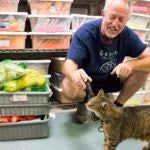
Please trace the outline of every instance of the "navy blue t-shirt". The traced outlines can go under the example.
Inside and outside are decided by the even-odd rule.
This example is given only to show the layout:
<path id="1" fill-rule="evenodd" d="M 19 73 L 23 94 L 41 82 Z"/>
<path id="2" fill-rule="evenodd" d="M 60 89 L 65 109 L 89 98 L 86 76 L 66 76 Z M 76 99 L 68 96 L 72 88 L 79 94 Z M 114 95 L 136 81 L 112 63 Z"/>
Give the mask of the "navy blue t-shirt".
<path id="1" fill-rule="evenodd" d="M 67 59 L 71 59 L 72 60 L 76 63 L 78 64 L 79 68 L 83 68 L 86 72 L 93 80 L 97 80 L 99 81 L 104 79 L 108 77 L 113 69 L 116 65 L 122 62 L 125 56 L 136 57 L 141 54 L 146 47 L 146 43 L 145 45 L 132 30 L 127 27 L 125 27 L 123 31 L 114 39 L 112 44 L 106 44 L 102 43 L 100 36 L 100 31 L 102 19 L 98 19 L 85 24 L 77 30 L 77 31 L 74 35 L 69 49 L 67 55 Z"/>

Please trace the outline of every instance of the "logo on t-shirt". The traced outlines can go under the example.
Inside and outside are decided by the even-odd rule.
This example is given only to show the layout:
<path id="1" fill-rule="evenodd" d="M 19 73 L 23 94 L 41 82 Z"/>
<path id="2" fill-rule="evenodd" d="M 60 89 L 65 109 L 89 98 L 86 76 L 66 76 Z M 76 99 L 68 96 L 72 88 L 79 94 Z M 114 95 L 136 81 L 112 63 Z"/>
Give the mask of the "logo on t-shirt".
<path id="1" fill-rule="evenodd" d="M 118 51 L 116 50 L 110 52 L 108 51 L 101 50 L 100 49 L 99 54 L 102 60 L 103 59 L 112 59 L 116 58 L 117 54 L 118 56 Z"/>
<path id="2" fill-rule="evenodd" d="M 108 61 L 108 62 L 103 64 L 100 68 L 100 72 L 105 73 L 109 72 L 114 69 L 117 63 L 117 59 L 113 59 L 115 60 Z"/>

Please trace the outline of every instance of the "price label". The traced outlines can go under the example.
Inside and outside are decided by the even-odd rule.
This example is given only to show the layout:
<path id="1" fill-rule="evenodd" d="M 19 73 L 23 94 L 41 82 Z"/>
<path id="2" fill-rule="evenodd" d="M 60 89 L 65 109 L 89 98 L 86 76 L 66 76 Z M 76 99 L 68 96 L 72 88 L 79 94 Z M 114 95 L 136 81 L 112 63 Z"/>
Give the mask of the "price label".
<path id="1" fill-rule="evenodd" d="M 28 101 L 28 99 L 27 95 L 13 95 L 12 97 L 12 101 L 15 102 L 24 102 Z"/>
<path id="2" fill-rule="evenodd" d="M 10 47 L 10 40 L 4 39 L 2 40 L 0 40 L 0 47 Z"/>

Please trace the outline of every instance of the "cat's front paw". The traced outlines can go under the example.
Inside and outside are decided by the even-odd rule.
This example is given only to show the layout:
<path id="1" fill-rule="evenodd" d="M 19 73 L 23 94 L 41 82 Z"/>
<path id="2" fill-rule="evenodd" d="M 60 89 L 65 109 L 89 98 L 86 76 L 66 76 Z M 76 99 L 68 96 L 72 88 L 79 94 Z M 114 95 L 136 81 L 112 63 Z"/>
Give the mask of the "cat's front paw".
<path id="1" fill-rule="evenodd" d="M 94 112 L 91 112 L 90 114 L 90 118 L 94 121 L 100 120 L 100 118 L 96 116 Z"/>
<path id="2" fill-rule="evenodd" d="M 148 144 L 144 146 L 142 150 L 150 150 L 150 144 Z"/>

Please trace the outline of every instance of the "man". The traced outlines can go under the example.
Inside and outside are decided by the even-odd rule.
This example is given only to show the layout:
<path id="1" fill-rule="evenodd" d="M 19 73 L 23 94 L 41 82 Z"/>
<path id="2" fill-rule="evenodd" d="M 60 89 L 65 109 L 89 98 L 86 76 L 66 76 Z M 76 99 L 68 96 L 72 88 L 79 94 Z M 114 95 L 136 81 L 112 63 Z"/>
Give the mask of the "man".
<path id="1" fill-rule="evenodd" d="M 102 14 L 102 19 L 90 22 L 84 25 L 74 34 L 71 45 L 68 52 L 66 60 L 64 64 L 64 72 L 65 77 L 62 84 L 63 90 L 66 97 L 72 101 L 80 102 L 75 117 L 77 123 L 86 122 L 88 118 L 87 111 L 83 101 L 86 94 L 86 82 L 90 81 L 93 89 L 96 94 L 101 88 L 106 92 L 114 92 L 121 91 L 114 103 L 118 106 L 122 106 L 144 83 L 150 70 L 150 48 L 147 47 L 130 28 L 127 27 L 126 24 L 130 16 L 130 3 L 126 0 L 106 0 L 106 2 Z M 134 58 L 138 58 L 131 61 L 124 61 L 125 56 L 129 56 Z"/>

